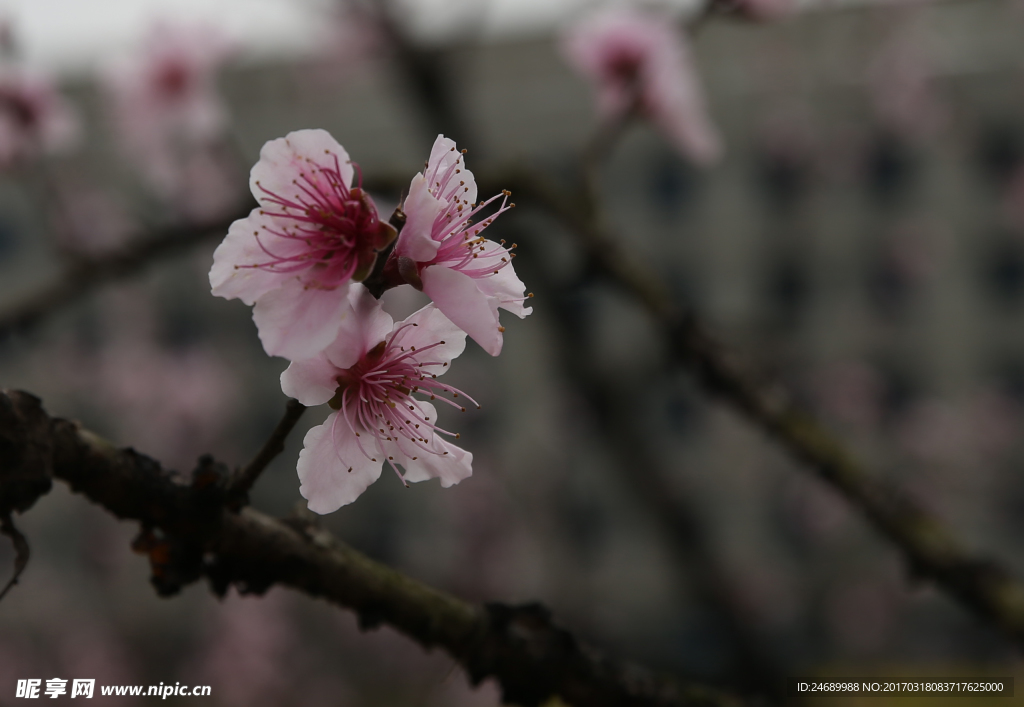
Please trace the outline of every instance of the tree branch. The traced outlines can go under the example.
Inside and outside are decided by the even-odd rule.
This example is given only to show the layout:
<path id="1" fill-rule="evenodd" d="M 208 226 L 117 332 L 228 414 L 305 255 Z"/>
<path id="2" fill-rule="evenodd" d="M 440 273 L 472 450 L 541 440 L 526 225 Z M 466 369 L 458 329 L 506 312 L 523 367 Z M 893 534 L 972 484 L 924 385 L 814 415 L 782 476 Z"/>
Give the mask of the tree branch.
<path id="1" fill-rule="evenodd" d="M 257 455 L 228 482 L 228 505 L 236 509 L 248 503 L 248 493 L 268 464 L 277 456 L 283 452 L 286 439 L 306 409 L 306 406 L 294 399 L 289 399 L 283 416 Z"/>
<path id="2" fill-rule="evenodd" d="M 222 238 L 233 221 L 249 214 L 249 208 L 229 217 L 207 224 L 174 227 L 160 231 L 149 237 L 135 241 L 109 253 L 92 257 L 83 257 L 66 266 L 63 273 L 56 277 L 53 282 L 0 311 L 0 338 L 14 331 L 26 329 L 38 323 L 60 307 L 76 300 L 103 283 L 131 276 L 158 259 L 184 251 L 198 244 Z"/>
<path id="3" fill-rule="evenodd" d="M 576 707 L 723 707 L 740 704 L 735 698 L 705 687 L 673 685 L 642 668 L 621 664 L 603 657 L 552 622 L 547 611 L 538 606 L 474 605 L 432 588 L 368 558 L 319 529 L 297 520 L 276 520 L 249 508 L 234 513 L 224 507 L 230 476 L 225 466 L 205 456 L 187 484 L 180 475 L 162 470 L 159 463 L 130 449 L 119 449 L 72 422 L 46 415 L 39 400 L 23 392 L 0 391 L 0 499 L 7 499 L 26 477 L 41 479 L 57 478 L 120 518 L 141 522 L 142 530 L 134 548 L 149 555 L 156 591 L 166 597 L 204 576 L 218 595 L 234 584 L 241 592 L 262 593 L 276 583 L 355 611 L 365 629 L 385 622 L 425 646 L 441 646 L 466 669 L 474 683 L 493 676 L 501 683 L 505 700 L 527 707 L 536 707 L 555 694 Z M 36 494 L 21 493 L 19 507 L 28 508 L 47 488 L 38 483 L 30 487 Z"/>
<path id="4" fill-rule="evenodd" d="M 800 462 L 838 490 L 871 521 L 881 533 L 900 548 L 914 574 L 930 580 L 976 614 L 995 626 L 1020 646 L 1024 646 L 1024 585 L 994 561 L 969 554 L 937 518 L 925 510 L 898 488 L 869 473 L 853 454 L 793 401 L 780 386 L 763 384 L 743 367 L 736 356 L 713 338 L 694 314 L 679 307 L 657 275 L 636 262 L 579 204 L 583 202 L 541 175 L 515 169 L 501 177 L 504 184 L 513 183 L 553 214 L 576 238 L 586 252 L 594 269 L 638 300 L 658 322 L 677 363 L 691 372 L 706 391 L 732 406 L 779 443 Z"/>
<path id="5" fill-rule="evenodd" d="M 665 539 L 676 569 L 691 585 L 697 600 L 711 613 L 730 644 L 733 683 L 741 690 L 778 699 L 784 687 L 780 667 L 764 648 L 762 639 L 753 628 L 748 613 L 735 601 L 736 593 L 728 574 L 714 553 L 696 507 L 673 490 L 660 471 L 663 466 L 652 453 L 633 411 L 632 394 L 610 382 L 598 370 L 586 351 L 586 335 L 568 302 L 572 294 L 569 288 L 555 284 L 542 267 L 535 267 L 529 273 L 534 290 L 540 294 L 556 321 L 554 346 L 560 360 L 562 373 L 591 411 L 602 442 L 614 457 L 612 465 L 622 484 L 631 491 Z M 528 240 L 520 228 L 516 240 Z"/>

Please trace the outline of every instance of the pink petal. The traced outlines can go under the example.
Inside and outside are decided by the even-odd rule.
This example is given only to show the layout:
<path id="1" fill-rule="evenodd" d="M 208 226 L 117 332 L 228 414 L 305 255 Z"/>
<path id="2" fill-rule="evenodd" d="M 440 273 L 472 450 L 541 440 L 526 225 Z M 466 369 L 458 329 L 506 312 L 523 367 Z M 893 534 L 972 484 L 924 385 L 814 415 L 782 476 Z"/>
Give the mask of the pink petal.
<path id="1" fill-rule="evenodd" d="M 292 181 L 300 179 L 302 173 L 316 181 L 324 179 L 318 168 L 335 169 L 335 158 L 342 179 L 347 187 L 352 183 L 354 172 L 348 153 L 327 131 L 320 129 L 293 131 L 284 137 L 267 142 L 261 150 L 260 159 L 250 172 L 250 187 L 254 196 L 261 201 L 266 198 L 266 189 L 288 199 L 301 193 Z"/>
<path id="2" fill-rule="evenodd" d="M 432 231 L 435 220 L 447 204 L 434 198 L 428 191 L 426 180 L 420 173 L 412 178 L 409 194 L 403 206 L 407 219 L 396 244 L 395 252 L 418 262 L 428 262 L 434 258 L 440 244 L 432 236 Z"/>
<path id="3" fill-rule="evenodd" d="M 486 296 L 477 286 L 477 281 L 464 274 L 443 266 L 437 265 L 424 268 L 422 274 L 423 290 L 449 319 L 472 338 L 486 351 L 493 356 L 497 356 L 501 351 L 503 340 L 499 327 L 497 298 Z"/>
<path id="4" fill-rule="evenodd" d="M 445 316 L 434 304 L 429 304 L 411 315 L 395 328 L 403 328 L 396 341 L 407 349 L 414 346 L 418 349 L 425 349 L 422 357 L 415 357 L 421 361 L 437 362 L 436 365 L 423 366 L 421 370 L 425 373 L 440 375 L 449 369 L 444 364 L 459 356 L 465 350 L 466 340 L 466 333 Z M 446 342 L 439 346 L 431 346 L 442 341 Z M 413 323 L 417 326 L 402 327 Z"/>
<path id="5" fill-rule="evenodd" d="M 270 290 L 278 288 L 289 275 L 255 267 L 244 267 L 268 262 L 270 258 L 260 244 L 281 255 L 287 254 L 283 249 L 291 245 L 280 238 L 268 235 L 264 228 L 270 221 L 259 214 L 259 209 L 254 209 L 247 218 L 237 220 L 232 224 L 224 241 L 219 245 L 214 254 L 214 262 L 209 275 L 213 295 L 229 299 L 239 298 L 249 306 Z M 261 234 L 259 241 L 255 234 Z"/>
<path id="6" fill-rule="evenodd" d="M 471 476 L 473 455 L 469 452 L 449 443 L 441 435 L 435 434 L 429 439 L 428 446 L 433 453 L 416 447 L 410 442 L 401 437 L 394 445 L 387 445 L 389 454 L 394 457 L 394 462 L 400 464 L 404 470 L 403 477 L 406 481 L 415 483 L 435 478 L 440 479 L 442 487 L 448 488 Z M 419 401 L 418 405 L 426 418 L 436 420 L 436 411 L 431 404 Z"/>
<path id="7" fill-rule="evenodd" d="M 525 285 L 516 275 L 513 264 L 509 262 L 496 273 L 476 280 L 478 289 L 486 295 L 497 298 L 499 308 L 504 309 L 522 318 L 532 313 L 532 307 L 525 307 Z M 479 251 L 480 255 L 479 260 L 489 262 L 499 250 L 505 250 L 498 244 L 489 240 L 482 243 L 483 250 Z"/>
<path id="8" fill-rule="evenodd" d="M 449 169 L 462 155 L 458 150 L 454 141 L 439 134 L 433 144 L 424 176 L 430 181 L 429 186 L 432 190 L 436 190 L 438 186 L 437 182 L 447 173 Z M 457 187 L 459 191 L 459 198 L 472 204 L 476 202 L 477 196 L 477 187 L 473 173 L 464 167 L 466 161 L 462 160 L 459 173 L 451 178 L 448 190 L 442 194 L 435 193 L 438 197 L 450 203 L 453 192 Z"/>
<path id="9" fill-rule="evenodd" d="M 293 361 L 281 375 L 282 392 L 308 406 L 320 405 L 328 402 L 334 395 L 338 385 L 335 379 L 339 371 L 337 367 L 329 361 L 325 355 L 322 354 L 316 357 L 299 361 Z"/>
<path id="10" fill-rule="evenodd" d="M 344 419 L 337 413 L 332 413 L 322 425 L 310 429 L 305 436 L 297 467 L 301 495 L 308 500 L 308 506 L 311 511 L 322 514 L 330 513 L 354 501 L 380 476 L 383 460 L 383 452 L 375 463 L 359 449 L 355 435 Z M 372 450 L 367 446 L 367 451 L 374 456 L 379 450 Z M 373 438 L 366 436 L 368 442 Z"/>
<path id="11" fill-rule="evenodd" d="M 265 350 L 269 354 L 295 360 L 313 358 L 334 340 L 343 321 L 350 308 L 346 286 L 330 290 L 307 288 L 296 278 L 289 278 L 283 286 L 264 295 L 257 300 L 253 312 L 253 318 Z"/>
<path id="12" fill-rule="evenodd" d="M 393 320 L 382 308 L 379 301 L 370 294 L 366 287 L 359 283 L 353 283 L 349 289 L 348 298 L 350 313 L 339 324 L 337 335 L 324 352 L 328 359 L 339 369 L 347 369 L 354 365 L 362 355 L 387 338 L 394 328 Z"/>

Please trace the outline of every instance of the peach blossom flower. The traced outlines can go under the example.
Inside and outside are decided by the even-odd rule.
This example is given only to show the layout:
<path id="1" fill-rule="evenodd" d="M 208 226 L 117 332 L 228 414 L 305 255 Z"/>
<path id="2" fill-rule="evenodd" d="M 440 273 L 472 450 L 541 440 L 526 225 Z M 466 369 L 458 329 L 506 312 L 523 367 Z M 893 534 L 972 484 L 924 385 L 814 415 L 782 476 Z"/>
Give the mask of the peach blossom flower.
<path id="1" fill-rule="evenodd" d="M 436 380 L 465 348 L 465 334 L 431 303 L 397 325 L 362 285 L 354 284 L 350 290 L 351 314 L 343 320 L 335 341 L 315 357 L 293 362 L 281 377 L 283 392 L 307 405 L 329 404 L 335 410 L 322 425 L 312 428 L 306 435 L 298 463 L 301 495 L 308 500 L 311 511 L 327 514 L 353 501 L 379 477 L 384 463 L 390 465 L 404 482 L 416 482 L 438 477 L 446 488 L 471 475 L 472 454 L 443 440 L 442 435 L 459 437 L 438 427 L 436 410 L 428 400 L 438 399 L 465 411 L 458 398 L 473 400 L 460 391 Z"/>
<path id="2" fill-rule="evenodd" d="M 602 10 L 586 18 L 569 29 L 563 40 L 563 51 L 569 63 L 592 82 L 598 91 L 598 109 L 604 117 L 613 118 L 624 114 L 639 100 L 639 111 L 658 127 L 682 153 L 698 163 L 708 164 L 718 158 L 721 148 L 717 131 L 708 116 L 703 92 L 693 67 L 688 46 L 668 17 L 624 8 Z"/>
<path id="3" fill-rule="evenodd" d="M 480 235 L 497 216 L 513 206 L 507 202 L 508 192 L 478 202 L 475 176 L 465 167 L 463 154 L 457 151 L 454 141 L 439 135 L 434 143 L 425 170 L 413 178 L 403 209 L 408 218 L 385 270 L 426 293 L 446 316 L 492 355 L 498 355 L 502 349 L 504 328 L 499 323 L 498 309 L 505 309 L 522 318 L 531 313 L 533 309 L 525 307 L 524 285 L 514 272 L 511 249 Z M 475 225 L 473 219 L 499 197 L 503 199 L 497 211 Z"/>
<path id="4" fill-rule="evenodd" d="M 396 237 L 394 228 L 379 219 L 373 200 L 359 186 L 351 187 L 356 169 L 345 150 L 324 130 L 300 130 L 265 144 L 251 173 L 250 189 L 260 204 L 249 216 L 233 223 L 223 243 L 216 250 L 210 277 L 213 295 L 255 304 L 254 319 L 266 352 L 294 360 L 312 358 L 333 341 L 348 310 L 348 284 L 368 276 L 377 254 Z"/>
<path id="5" fill-rule="evenodd" d="M 9 68 L 0 70 L 0 165 L 5 166 L 43 154 L 56 153 L 71 147 L 79 136 L 79 127 L 76 115 L 58 92 L 52 82 L 42 76 L 26 74 Z"/>

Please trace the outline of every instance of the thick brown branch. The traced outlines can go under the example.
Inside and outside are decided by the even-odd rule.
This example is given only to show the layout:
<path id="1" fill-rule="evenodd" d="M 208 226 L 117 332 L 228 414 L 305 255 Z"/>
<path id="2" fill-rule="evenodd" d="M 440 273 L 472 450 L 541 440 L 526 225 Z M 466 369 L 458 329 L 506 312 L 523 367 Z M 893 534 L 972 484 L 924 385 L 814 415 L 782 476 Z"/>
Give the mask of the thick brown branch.
<path id="1" fill-rule="evenodd" d="M 0 440 L 6 455 L 0 468 L 0 494 L 25 474 L 24 464 L 34 462 L 37 474 L 59 478 L 118 517 L 141 522 L 143 530 L 134 547 L 150 556 L 154 585 L 161 594 L 172 595 L 189 583 L 206 576 L 215 592 L 224 593 L 231 584 L 244 592 L 261 593 L 278 583 L 355 611 L 364 627 L 387 623 L 425 646 L 440 646 L 455 658 L 476 682 L 492 676 L 501 683 L 506 700 L 527 707 L 536 707 L 555 694 L 576 707 L 737 705 L 736 699 L 706 688 L 674 685 L 641 668 L 620 664 L 602 657 L 552 622 L 547 612 L 538 606 L 473 605 L 430 587 L 370 559 L 305 522 L 275 520 L 248 507 L 236 513 L 224 508 L 228 474 L 226 467 L 205 457 L 189 482 L 132 449 L 119 449 L 71 422 L 46 415 L 38 399 L 22 392 L 0 392 Z M 46 490 L 37 485 L 37 497 Z"/>
<path id="2" fill-rule="evenodd" d="M 872 475 L 838 440 L 797 406 L 781 387 L 764 384 L 741 367 L 737 358 L 711 336 L 693 313 L 679 308 L 658 276 L 635 261 L 578 204 L 582 203 L 539 174 L 521 172 L 503 175 L 502 184 L 512 183 L 550 211 L 574 235 L 585 250 L 594 269 L 639 300 L 662 327 L 677 362 L 694 374 L 705 390 L 742 412 L 750 421 L 767 432 L 803 464 L 840 491 L 871 520 L 877 529 L 901 549 L 914 573 L 933 582 L 1024 647 L 1024 585 L 995 562 L 969 554 L 940 521 L 896 487 Z"/>
<path id="3" fill-rule="evenodd" d="M 232 222 L 249 214 L 247 210 L 208 224 L 176 227 L 159 232 L 109 253 L 76 261 L 70 265 L 50 284 L 14 303 L 0 312 L 0 338 L 13 331 L 31 327 L 59 308 L 75 300 L 103 283 L 131 276 L 158 259 L 186 250 L 198 244 L 223 237 Z"/>
<path id="4" fill-rule="evenodd" d="M 260 475 L 269 463 L 277 456 L 283 452 L 286 439 L 306 409 L 306 406 L 294 399 L 289 399 L 286 405 L 285 413 L 280 421 L 255 457 L 243 468 L 239 470 L 229 483 L 229 487 L 227 492 L 229 505 L 236 508 L 248 503 L 248 493 Z"/>

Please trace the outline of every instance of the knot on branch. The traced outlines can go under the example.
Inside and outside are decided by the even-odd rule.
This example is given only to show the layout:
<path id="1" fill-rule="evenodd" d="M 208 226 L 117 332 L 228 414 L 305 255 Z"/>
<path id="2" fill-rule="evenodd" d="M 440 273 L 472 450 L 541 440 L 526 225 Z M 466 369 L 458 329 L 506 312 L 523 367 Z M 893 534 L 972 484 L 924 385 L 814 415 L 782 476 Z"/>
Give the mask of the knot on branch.
<path id="1" fill-rule="evenodd" d="M 30 508 L 39 497 L 49 492 L 52 485 L 52 445 L 50 435 L 49 419 L 38 398 L 22 391 L 0 391 L 0 517 L 6 517 L 15 512 L 22 513 Z"/>
<path id="2" fill-rule="evenodd" d="M 606 707 L 678 705 L 714 705 L 718 707 L 733 704 L 732 700 L 713 690 L 692 689 L 682 690 L 640 667 L 612 661 L 589 646 L 580 642 L 568 631 L 554 624 L 548 608 L 536 603 L 513 606 L 492 603 L 487 605 L 488 631 L 466 658 L 467 669 L 474 684 L 490 675 L 498 676 L 502 689 L 503 701 L 527 707 L 539 707 L 555 694 L 570 704 L 585 704 L 589 707 Z"/>

